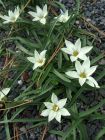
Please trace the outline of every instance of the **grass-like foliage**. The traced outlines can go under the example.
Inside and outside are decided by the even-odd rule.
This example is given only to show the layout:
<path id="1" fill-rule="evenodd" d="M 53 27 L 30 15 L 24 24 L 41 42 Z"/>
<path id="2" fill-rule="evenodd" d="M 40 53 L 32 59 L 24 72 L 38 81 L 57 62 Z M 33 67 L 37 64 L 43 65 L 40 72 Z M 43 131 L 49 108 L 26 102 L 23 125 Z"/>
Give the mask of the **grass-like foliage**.
<path id="1" fill-rule="evenodd" d="M 36 127 L 44 128 L 43 134 L 39 134 L 42 140 L 47 136 L 51 134 L 59 136 L 61 140 L 88 140 L 90 139 L 87 132 L 85 121 L 88 120 L 104 120 L 105 116 L 101 114 L 99 109 L 105 104 L 105 99 L 103 99 L 95 105 L 91 107 L 87 105 L 84 111 L 81 112 L 79 108 L 79 102 L 87 103 L 86 93 L 90 93 L 90 98 L 92 92 L 95 93 L 95 92 L 105 88 L 104 82 L 101 81 L 105 75 L 105 67 L 99 63 L 104 56 L 96 46 L 97 37 L 93 32 L 89 32 L 85 29 L 79 28 L 76 23 L 76 20 L 82 20 L 82 15 L 80 7 L 81 4 L 79 0 L 75 1 L 75 6 L 73 10 L 65 8 L 63 4 L 55 0 L 44 1 L 38 0 L 24 0 L 18 1 L 14 0 L 0 1 L 0 8 L 2 9 L 0 15 L 0 29 L 1 33 L 0 38 L 0 75 L 0 106 L 1 104 L 0 113 L 0 124 L 4 126 L 5 128 L 7 140 L 9 140 L 13 137 L 17 137 L 16 134 L 17 130 L 14 129 L 14 125 L 18 127 L 18 124 L 25 123 L 32 123 L 28 129 L 32 129 Z M 66 121 L 66 129 L 59 130 L 52 125 L 54 124 L 59 125 L 61 122 L 61 126 L 65 124 Z M 99 140 L 105 133 L 104 128 L 96 135 L 96 140 Z M 31 108 L 30 114 L 36 110 L 36 114 L 30 117 L 22 117 L 25 111 L 26 115 Z M 14 136 L 11 134 L 14 130 Z"/>

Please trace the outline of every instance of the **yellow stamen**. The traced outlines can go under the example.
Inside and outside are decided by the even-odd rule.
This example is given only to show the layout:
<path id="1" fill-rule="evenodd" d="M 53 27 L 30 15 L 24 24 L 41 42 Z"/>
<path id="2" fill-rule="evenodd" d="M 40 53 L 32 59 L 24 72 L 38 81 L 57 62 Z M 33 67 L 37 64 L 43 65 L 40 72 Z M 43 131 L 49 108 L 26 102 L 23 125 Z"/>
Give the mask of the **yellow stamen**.
<path id="1" fill-rule="evenodd" d="M 11 20 L 14 21 L 17 19 L 15 17 L 11 17 Z"/>
<path id="2" fill-rule="evenodd" d="M 73 57 L 74 55 L 75 57 L 79 54 L 78 51 L 75 50 L 73 53 Z"/>
<path id="3" fill-rule="evenodd" d="M 43 60 L 41 59 L 37 61 L 38 63 L 42 64 L 43 62 Z"/>
<path id="4" fill-rule="evenodd" d="M 54 105 L 52 109 L 53 111 L 57 112 L 59 109 L 58 105 L 54 104 Z"/>
<path id="5" fill-rule="evenodd" d="M 87 73 L 83 72 L 81 73 L 80 74 L 81 79 L 82 78 L 86 78 L 86 74 Z"/>

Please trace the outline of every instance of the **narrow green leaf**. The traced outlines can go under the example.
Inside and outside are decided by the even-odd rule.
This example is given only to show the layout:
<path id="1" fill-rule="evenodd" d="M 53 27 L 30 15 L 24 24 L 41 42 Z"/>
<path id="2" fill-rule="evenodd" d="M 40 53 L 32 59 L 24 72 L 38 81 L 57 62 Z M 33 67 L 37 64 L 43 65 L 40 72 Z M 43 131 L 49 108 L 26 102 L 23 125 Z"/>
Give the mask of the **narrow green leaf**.
<path id="1" fill-rule="evenodd" d="M 16 42 L 16 47 L 24 53 L 32 56 L 34 54 L 30 52 L 25 48 L 18 42 Z"/>
<path id="2" fill-rule="evenodd" d="M 33 123 L 37 122 L 35 123 L 39 122 L 44 121 L 47 119 L 43 119 L 39 118 L 41 119 L 33 118 L 21 118 L 23 119 L 18 119 L 10 120 L 6 120 L 0 121 L 0 124 L 6 123 L 5 124 L 9 123 L 18 122 L 26 122 L 24 123 L 29 122 L 35 122 Z"/>
<path id="3" fill-rule="evenodd" d="M 84 125 L 82 121 L 78 126 L 78 129 L 81 134 L 82 138 L 82 140 L 90 140 L 88 136 L 88 135 L 85 124 Z"/>
<path id="4" fill-rule="evenodd" d="M 10 140 L 11 139 L 10 134 L 9 127 L 7 119 L 7 112 L 5 116 L 4 115 L 4 120 L 6 123 L 5 124 L 5 128 L 7 140 Z"/>
<path id="5" fill-rule="evenodd" d="M 89 109 L 87 111 L 81 112 L 79 114 L 80 117 L 85 117 L 91 114 L 97 110 L 98 109 L 105 104 L 105 99 L 103 99 L 100 103 Z"/>
<path id="6" fill-rule="evenodd" d="M 104 54 L 101 53 L 101 54 L 93 59 L 92 58 L 91 65 L 92 65 L 97 62 L 104 57 Z"/>
<path id="7" fill-rule="evenodd" d="M 40 81 L 40 86 L 42 84 L 47 77 L 50 72 L 52 68 L 52 64 L 50 64 L 43 73 L 41 78 Z"/>
<path id="8" fill-rule="evenodd" d="M 6 8 L 2 0 L 0 0 L 0 4 L 6 9 Z"/>
<path id="9" fill-rule="evenodd" d="M 70 83 L 72 81 L 70 79 L 66 78 L 64 74 L 59 73 L 55 68 L 53 71 L 53 72 L 55 75 L 64 81 Z"/>
<path id="10" fill-rule="evenodd" d="M 105 135 L 105 127 L 101 129 L 97 135 L 96 133 L 96 137 L 95 140 L 102 140 L 100 139 L 104 136 L 102 135 Z"/>

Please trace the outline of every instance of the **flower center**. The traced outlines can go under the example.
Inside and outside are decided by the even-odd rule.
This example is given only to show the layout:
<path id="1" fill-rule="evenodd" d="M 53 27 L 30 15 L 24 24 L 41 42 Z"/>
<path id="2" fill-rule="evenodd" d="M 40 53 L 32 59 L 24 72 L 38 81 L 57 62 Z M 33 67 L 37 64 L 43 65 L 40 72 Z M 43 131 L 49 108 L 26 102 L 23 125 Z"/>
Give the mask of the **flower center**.
<path id="1" fill-rule="evenodd" d="M 83 72 L 81 73 L 80 74 L 81 79 L 82 78 L 86 78 L 86 74 L 87 73 Z"/>
<path id="2" fill-rule="evenodd" d="M 54 105 L 52 109 L 53 111 L 57 112 L 59 109 L 58 105 L 54 104 Z"/>
<path id="3" fill-rule="evenodd" d="M 12 22 L 13 21 L 17 20 L 16 19 L 15 16 L 11 17 Z"/>
<path id="4" fill-rule="evenodd" d="M 43 63 L 43 60 L 41 59 L 40 58 L 37 62 L 41 64 Z"/>
<path id="5" fill-rule="evenodd" d="M 44 18 L 44 16 L 42 12 L 39 16 L 40 19 Z"/>
<path id="6" fill-rule="evenodd" d="M 79 54 L 78 51 L 75 50 L 73 53 L 73 57 L 74 55 L 75 57 Z"/>

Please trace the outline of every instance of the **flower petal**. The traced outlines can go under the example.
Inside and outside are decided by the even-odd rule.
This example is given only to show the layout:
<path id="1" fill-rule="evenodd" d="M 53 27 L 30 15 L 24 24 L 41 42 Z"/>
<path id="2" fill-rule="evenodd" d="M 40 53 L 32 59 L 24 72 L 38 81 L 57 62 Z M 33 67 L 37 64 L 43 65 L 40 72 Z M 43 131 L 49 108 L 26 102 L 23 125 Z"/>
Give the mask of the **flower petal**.
<path id="1" fill-rule="evenodd" d="M 20 9 L 18 5 L 15 9 L 14 14 L 16 18 L 16 20 L 19 16 Z"/>
<path id="2" fill-rule="evenodd" d="M 28 13 L 33 17 L 36 17 L 37 16 L 36 12 L 29 11 Z"/>
<path id="3" fill-rule="evenodd" d="M 83 54 L 80 52 L 78 56 L 78 58 L 80 58 L 82 60 L 86 60 L 87 58 L 88 57 L 84 54 Z"/>
<path id="4" fill-rule="evenodd" d="M 5 15 L 3 16 L 4 15 L 0 15 L 0 19 L 1 18 L 5 20 L 9 20 L 9 17 Z"/>
<path id="5" fill-rule="evenodd" d="M 14 15 L 12 11 L 10 9 L 8 12 L 9 17 L 13 16 Z"/>
<path id="6" fill-rule="evenodd" d="M 76 56 L 70 56 L 71 61 L 73 62 L 77 60 L 78 58 L 78 56 L 74 57 Z"/>
<path id="7" fill-rule="evenodd" d="M 73 43 L 67 40 L 65 40 L 66 47 L 70 49 L 72 51 L 73 48 L 75 47 Z"/>
<path id="8" fill-rule="evenodd" d="M 62 99 L 57 102 L 57 104 L 60 109 L 64 107 L 67 101 L 67 98 L 63 99 Z"/>
<path id="9" fill-rule="evenodd" d="M 81 53 L 85 54 L 89 52 L 93 47 L 94 46 L 89 46 L 81 48 Z"/>
<path id="10" fill-rule="evenodd" d="M 81 86 L 86 82 L 86 78 L 79 78 L 79 82 Z"/>
<path id="11" fill-rule="evenodd" d="M 61 115 L 60 111 L 58 111 L 55 117 L 56 120 L 60 123 L 61 123 Z"/>
<path id="12" fill-rule="evenodd" d="M 49 114 L 48 121 L 48 122 L 52 121 L 55 117 L 57 113 L 52 110 L 51 110 Z"/>
<path id="13" fill-rule="evenodd" d="M 4 21 L 3 24 L 7 24 L 7 23 L 11 22 L 9 19 L 8 21 Z"/>
<path id="14" fill-rule="evenodd" d="M 40 21 L 42 24 L 46 24 L 46 18 L 41 18 Z"/>
<path id="15" fill-rule="evenodd" d="M 66 108 L 62 108 L 61 110 L 60 108 L 61 115 L 64 116 L 70 116 L 71 115 Z"/>
<path id="16" fill-rule="evenodd" d="M 6 95 L 9 93 L 10 89 L 11 88 L 4 88 L 2 91 L 3 94 Z"/>
<path id="17" fill-rule="evenodd" d="M 34 52 L 35 60 L 36 61 L 40 59 L 40 55 L 39 55 L 38 51 L 35 50 Z"/>
<path id="18" fill-rule="evenodd" d="M 42 111 L 41 116 L 44 116 L 45 117 L 49 115 L 50 111 L 50 109 L 46 109 Z"/>
<path id="19" fill-rule="evenodd" d="M 27 58 L 30 62 L 35 63 L 35 58 L 33 57 L 27 57 Z"/>
<path id="20" fill-rule="evenodd" d="M 66 17 L 68 17 L 68 10 L 66 10 L 64 14 L 65 14 Z"/>
<path id="21" fill-rule="evenodd" d="M 58 101 L 58 97 L 53 93 L 51 97 L 51 99 L 52 103 L 56 104 Z"/>
<path id="22" fill-rule="evenodd" d="M 48 102 L 44 102 L 44 104 L 48 109 L 52 109 L 53 105 L 53 103 Z"/>
<path id="23" fill-rule="evenodd" d="M 82 72 L 82 67 L 80 62 L 78 61 L 75 62 L 75 67 L 78 74 L 80 74 L 81 70 Z"/>
<path id="24" fill-rule="evenodd" d="M 92 87 L 94 87 L 94 83 L 92 81 L 88 80 L 85 82 Z"/>
<path id="25" fill-rule="evenodd" d="M 39 21 L 40 20 L 39 17 L 36 17 L 31 20 L 33 21 Z"/>
<path id="26" fill-rule="evenodd" d="M 3 98 L 9 93 L 10 89 L 11 88 L 5 88 L 1 91 L 0 92 L 0 102 L 2 99 Z"/>
<path id="27" fill-rule="evenodd" d="M 72 54 L 72 51 L 68 48 L 62 48 L 61 50 L 66 53 L 68 54 Z"/>
<path id="28" fill-rule="evenodd" d="M 64 74 L 68 75 L 70 77 L 75 78 L 79 78 L 78 73 L 75 71 L 69 71 Z"/>
<path id="29" fill-rule="evenodd" d="M 87 70 L 87 72 L 88 76 L 92 75 L 95 71 L 97 67 L 98 66 L 92 66 L 92 68 L 91 66 L 89 70 Z"/>
<path id="30" fill-rule="evenodd" d="M 39 67 L 40 67 L 40 63 L 35 63 L 33 67 L 33 71 L 34 70 Z"/>
<path id="31" fill-rule="evenodd" d="M 85 69 L 90 69 L 90 61 L 89 56 L 83 63 L 82 65 L 84 68 Z"/>
<path id="32" fill-rule="evenodd" d="M 36 9 L 37 13 L 42 13 L 42 9 L 38 6 L 36 6 Z"/>
<path id="33" fill-rule="evenodd" d="M 47 16 L 48 12 L 47 11 L 47 5 L 45 4 L 43 8 L 44 17 Z"/>
<path id="34" fill-rule="evenodd" d="M 75 46 L 76 50 L 80 51 L 81 47 L 81 40 L 79 39 L 75 42 Z"/>
<path id="35" fill-rule="evenodd" d="M 40 57 L 41 59 L 45 58 L 45 57 L 47 50 L 43 50 L 40 54 Z"/>
<path id="36" fill-rule="evenodd" d="M 92 86 L 92 88 L 94 83 L 94 87 L 95 87 L 99 88 L 100 87 L 97 82 L 94 78 L 90 76 L 91 77 L 86 78 L 88 79 L 87 83 L 91 86 Z M 91 84 L 92 82 L 93 84 Z M 89 81 L 89 82 L 88 83 L 88 81 Z"/>

